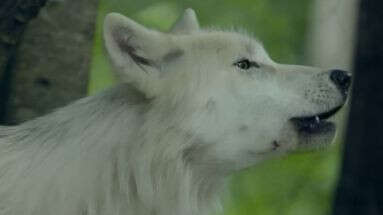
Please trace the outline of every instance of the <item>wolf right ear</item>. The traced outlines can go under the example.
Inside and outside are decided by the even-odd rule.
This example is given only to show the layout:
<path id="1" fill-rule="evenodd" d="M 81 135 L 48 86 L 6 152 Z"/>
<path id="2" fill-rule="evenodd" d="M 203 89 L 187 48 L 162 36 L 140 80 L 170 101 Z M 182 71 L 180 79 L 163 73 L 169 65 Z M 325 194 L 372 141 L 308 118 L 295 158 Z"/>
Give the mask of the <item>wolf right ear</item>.
<path id="1" fill-rule="evenodd" d="M 177 34 L 188 34 L 199 30 L 199 25 L 198 20 L 196 14 L 194 10 L 190 8 L 189 8 L 185 10 L 183 14 L 172 27 L 170 31 L 170 33 Z"/>
<path id="2" fill-rule="evenodd" d="M 149 97 L 153 97 L 154 93 L 158 91 L 156 87 L 159 86 L 159 80 L 160 72 L 159 59 L 164 56 L 173 48 L 169 42 L 169 38 L 163 33 L 153 30 L 147 28 L 120 14 L 112 13 L 106 16 L 104 23 L 104 35 L 105 45 L 112 62 L 115 67 L 118 76 L 121 81 L 132 83 L 136 88 Z"/>

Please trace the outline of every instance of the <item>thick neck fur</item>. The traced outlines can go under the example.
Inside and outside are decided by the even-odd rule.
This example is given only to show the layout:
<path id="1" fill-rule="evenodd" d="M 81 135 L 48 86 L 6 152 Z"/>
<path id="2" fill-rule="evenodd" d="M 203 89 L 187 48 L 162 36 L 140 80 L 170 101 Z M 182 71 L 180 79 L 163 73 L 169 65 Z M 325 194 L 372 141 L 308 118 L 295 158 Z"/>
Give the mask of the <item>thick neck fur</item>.
<path id="1" fill-rule="evenodd" d="M 150 102 L 126 83 L 115 88 L 95 96 L 83 99 L 44 117 L 13 127 L 0 127 L 0 215 L 149 215 L 200 215 L 207 214 L 219 204 L 217 194 L 222 184 L 222 176 L 214 171 L 209 171 L 209 167 L 203 167 L 193 164 L 193 150 L 200 150 L 189 146 L 199 139 L 177 128 L 177 126 L 158 117 L 150 108 Z"/>

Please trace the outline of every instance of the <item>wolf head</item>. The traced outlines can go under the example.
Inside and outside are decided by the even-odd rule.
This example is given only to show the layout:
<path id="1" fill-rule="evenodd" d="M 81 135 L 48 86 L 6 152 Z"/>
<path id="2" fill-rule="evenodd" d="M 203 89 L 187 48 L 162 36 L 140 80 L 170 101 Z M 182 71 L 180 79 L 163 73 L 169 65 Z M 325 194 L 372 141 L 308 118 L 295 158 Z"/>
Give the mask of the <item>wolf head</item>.
<path id="1" fill-rule="evenodd" d="M 170 32 L 165 33 L 149 29 L 119 14 L 113 13 L 105 17 L 104 34 L 107 50 L 122 82 L 129 82 L 151 101 L 150 110 L 152 116 L 159 116 L 164 126 L 176 128 L 180 133 L 194 137 L 194 141 L 184 148 L 185 156 L 191 162 L 219 163 L 230 164 L 236 169 L 253 165 L 256 161 L 277 153 L 307 146 L 317 146 L 330 143 L 335 135 L 335 123 L 326 120 L 336 113 L 345 102 L 350 84 L 350 77 L 346 72 L 339 70 L 324 70 L 317 68 L 293 65 L 278 64 L 270 58 L 260 42 L 249 36 L 235 32 L 200 29 L 194 10 L 188 9 L 172 28 Z"/>

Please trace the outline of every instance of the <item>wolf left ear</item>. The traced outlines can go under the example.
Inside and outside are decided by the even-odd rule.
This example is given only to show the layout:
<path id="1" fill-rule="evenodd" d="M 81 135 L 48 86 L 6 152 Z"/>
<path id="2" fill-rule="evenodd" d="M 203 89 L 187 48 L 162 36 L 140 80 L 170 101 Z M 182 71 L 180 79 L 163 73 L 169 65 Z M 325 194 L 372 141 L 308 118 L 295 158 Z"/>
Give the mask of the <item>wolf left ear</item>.
<path id="1" fill-rule="evenodd" d="M 196 14 L 194 10 L 190 8 L 189 8 L 185 10 L 183 14 L 172 27 L 170 31 L 170 33 L 177 34 L 188 34 L 197 31 L 199 31 L 199 25 L 198 20 Z"/>
<path id="2" fill-rule="evenodd" d="M 104 35 L 105 45 L 113 64 L 116 68 L 117 75 L 121 81 L 132 83 L 136 88 L 149 97 L 153 97 L 157 90 L 159 79 L 160 67 L 158 64 L 160 59 L 172 48 L 168 38 L 165 34 L 147 28 L 120 14 L 112 13 L 106 16 L 104 23 Z"/>

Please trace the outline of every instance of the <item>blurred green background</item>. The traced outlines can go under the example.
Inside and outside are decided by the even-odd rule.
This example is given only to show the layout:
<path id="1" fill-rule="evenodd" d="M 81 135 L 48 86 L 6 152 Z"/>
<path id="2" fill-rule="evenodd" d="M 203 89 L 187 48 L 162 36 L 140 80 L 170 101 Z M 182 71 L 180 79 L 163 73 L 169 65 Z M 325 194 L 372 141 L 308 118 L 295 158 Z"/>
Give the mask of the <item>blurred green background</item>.
<path id="1" fill-rule="evenodd" d="M 108 61 L 103 48 L 102 33 L 102 25 L 104 16 L 109 12 L 119 12 L 147 26 L 157 29 L 166 31 L 184 10 L 189 7 L 193 8 L 196 12 L 202 27 L 217 26 L 223 28 L 245 29 L 263 42 L 271 57 L 276 61 L 291 64 L 305 64 L 306 37 L 310 16 L 312 0 L 209 0 L 201 1 L 183 0 L 169 0 L 165 1 L 151 0 L 100 0 L 100 4 L 94 45 L 91 78 L 88 92 L 91 94 L 112 85 L 114 81 Z M 282 215 L 320 215 L 329 214 L 331 207 L 332 198 L 338 174 L 340 155 L 340 146 L 337 144 L 328 150 L 316 152 L 299 153 L 261 163 L 254 168 L 240 172 L 231 179 L 229 196 L 224 198 L 224 215 Z M 337 143 L 342 142 L 337 138 Z"/>

